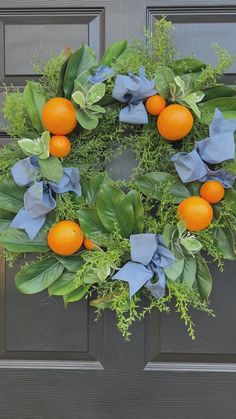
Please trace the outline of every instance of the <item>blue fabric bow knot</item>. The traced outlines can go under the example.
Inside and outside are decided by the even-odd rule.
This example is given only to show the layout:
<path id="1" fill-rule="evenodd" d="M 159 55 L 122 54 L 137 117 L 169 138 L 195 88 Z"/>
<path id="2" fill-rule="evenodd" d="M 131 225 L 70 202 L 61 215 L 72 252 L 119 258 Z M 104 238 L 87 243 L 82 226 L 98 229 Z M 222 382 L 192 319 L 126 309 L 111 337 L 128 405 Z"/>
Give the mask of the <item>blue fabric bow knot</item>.
<path id="1" fill-rule="evenodd" d="M 95 84 L 103 82 L 114 75 L 115 73 L 113 69 L 107 66 L 104 65 L 97 68 L 95 74 L 88 77 L 88 80 L 93 84 Z"/>
<path id="2" fill-rule="evenodd" d="M 144 124 L 148 123 L 148 117 L 146 109 L 142 101 L 148 97 L 153 95 L 157 93 L 155 86 L 155 79 L 148 80 L 145 75 L 145 69 L 142 67 L 139 72 L 139 76 L 137 76 L 132 73 L 128 73 L 128 75 L 117 75 L 112 93 L 112 97 L 122 103 L 126 103 L 129 105 L 121 109 L 119 117 L 120 122 L 123 122 L 135 124 Z"/>
<path id="3" fill-rule="evenodd" d="M 214 113 L 214 117 L 209 127 L 209 137 L 196 143 L 196 148 L 189 153 L 180 152 L 175 154 L 171 159 L 175 166 L 177 172 L 183 183 L 187 183 L 197 180 L 204 182 L 208 180 L 218 180 L 226 188 L 231 188 L 235 180 L 235 175 L 224 169 L 212 170 L 207 166 L 206 162 L 210 164 L 217 164 L 227 160 L 234 160 L 235 153 L 234 132 L 236 129 L 236 120 L 227 120 L 217 108 Z"/>
<path id="4" fill-rule="evenodd" d="M 22 187 L 25 186 L 29 186 L 24 195 L 24 206 L 17 214 L 11 223 L 11 227 L 25 230 L 31 240 L 33 240 L 45 222 L 47 214 L 56 207 L 56 201 L 53 196 L 53 192 L 57 193 L 74 192 L 79 196 L 81 196 L 81 190 L 79 172 L 77 168 L 64 168 L 63 175 L 59 182 L 54 182 L 36 181 L 36 177 L 39 172 L 38 158 L 34 156 L 31 156 L 17 162 L 12 168 L 12 175 L 16 184 Z"/>
<path id="5" fill-rule="evenodd" d="M 163 268 L 170 266 L 174 260 L 173 254 L 166 248 L 160 235 L 152 234 L 138 234 L 130 236 L 131 254 L 131 261 L 125 264 L 111 279 L 128 282 L 129 286 L 130 298 L 144 286 L 149 290 L 154 297 L 161 298 L 165 295 L 166 280 Z M 155 277 L 155 282 L 151 281 L 153 277 Z"/>

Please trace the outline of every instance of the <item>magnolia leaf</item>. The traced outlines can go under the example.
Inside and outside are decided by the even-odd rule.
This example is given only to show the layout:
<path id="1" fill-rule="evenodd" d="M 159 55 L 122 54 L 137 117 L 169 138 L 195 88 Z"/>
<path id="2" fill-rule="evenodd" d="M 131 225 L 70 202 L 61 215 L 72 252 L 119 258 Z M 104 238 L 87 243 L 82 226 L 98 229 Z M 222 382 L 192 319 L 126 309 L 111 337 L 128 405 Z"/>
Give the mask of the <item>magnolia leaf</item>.
<path id="1" fill-rule="evenodd" d="M 55 182 L 59 182 L 61 179 L 63 175 L 63 168 L 61 163 L 59 159 L 52 156 L 48 158 L 43 160 L 41 159 L 40 158 L 38 162 L 41 169 L 42 176 L 49 180 L 50 181 Z"/>
<path id="2" fill-rule="evenodd" d="M 32 125 L 35 129 L 36 131 L 41 132 L 43 131 L 43 126 L 42 122 L 41 117 L 42 110 L 46 102 L 46 98 L 39 90 L 39 86 L 37 82 L 29 81 L 28 81 L 24 89 L 23 96 L 26 109 L 31 121 Z"/>
<path id="3" fill-rule="evenodd" d="M 191 288 L 192 288 L 195 281 L 196 276 L 197 264 L 196 259 L 189 255 L 186 255 L 185 258 L 184 264 L 184 268 L 180 278 L 180 281 L 184 283 L 190 287 Z"/>
<path id="4" fill-rule="evenodd" d="M 100 236 L 108 232 L 102 223 L 98 215 L 97 210 L 96 208 L 82 208 L 78 210 L 78 216 L 81 227 L 83 232 L 86 237 L 93 238 L 97 236 Z"/>
<path id="5" fill-rule="evenodd" d="M 82 108 L 84 108 L 86 105 L 86 100 L 84 94 L 80 91 L 78 90 L 72 94 L 72 98 L 76 104 L 77 104 Z"/>
<path id="6" fill-rule="evenodd" d="M 127 40 L 120 40 L 118 41 L 117 41 L 108 47 L 105 53 L 101 59 L 99 65 L 105 65 L 109 66 L 117 60 L 119 59 L 126 49 L 128 44 Z"/>
<path id="7" fill-rule="evenodd" d="M 53 284 L 48 287 L 48 292 L 49 296 L 56 295 L 58 296 L 62 296 L 68 294 L 72 292 L 76 289 L 83 284 L 78 282 L 75 278 L 75 274 L 71 272 L 65 271 L 61 274 L 61 275 Z"/>
<path id="8" fill-rule="evenodd" d="M 198 72 L 205 68 L 206 66 L 206 64 L 199 60 L 193 57 L 189 56 L 190 57 L 185 57 L 181 59 L 173 61 L 172 66 L 173 64 L 173 69 L 176 74 L 181 75 L 187 73 L 191 73 Z"/>
<path id="9" fill-rule="evenodd" d="M 133 233 L 136 234 L 143 233 L 144 225 L 144 208 L 141 201 L 141 197 L 139 193 L 135 190 L 131 190 L 127 195 L 127 196 L 130 200 L 133 206 L 134 214 L 134 222 Z"/>
<path id="10" fill-rule="evenodd" d="M 58 277 L 62 274 L 64 268 L 56 258 L 52 257 L 48 257 L 48 258 L 35 262 L 24 268 L 16 274 L 15 281 L 16 286 L 22 293 L 27 294 L 34 294 L 40 292 L 56 281 Z"/>
<path id="11" fill-rule="evenodd" d="M 100 100 L 105 94 L 106 87 L 104 83 L 97 83 L 92 86 L 87 93 L 86 98 L 86 102 L 88 105 L 92 105 Z"/>
<path id="12" fill-rule="evenodd" d="M 155 86 L 159 94 L 166 99 L 169 98 L 170 94 L 170 84 L 174 82 L 175 76 L 174 72 L 168 67 L 164 66 L 159 66 L 155 74 Z"/>
<path id="13" fill-rule="evenodd" d="M 83 285 L 74 291 L 68 294 L 69 295 L 64 295 L 63 299 L 66 306 L 69 303 L 80 301 L 88 292 L 92 285 L 90 284 L 86 285 Z"/>
<path id="14" fill-rule="evenodd" d="M 0 233 L 1 233 L 9 228 L 13 218 L 14 218 L 15 214 L 11 212 L 4 210 L 0 209 Z"/>
<path id="15" fill-rule="evenodd" d="M 171 202 L 179 203 L 186 197 L 190 196 L 189 192 L 185 185 L 181 181 L 177 179 L 172 175 L 168 173 L 162 172 L 151 172 L 139 177 L 136 181 L 138 184 L 142 193 L 156 200 L 160 201 L 162 198 L 163 191 L 170 182 L 170 187 L 167 199 Z"/>
<path id="16" fill-rule="evenodd" d="M 226 200 L 228 204 L 229 203 L 232 210 L 236 213 L 236 190 L 234 188 L 230 188 L 225 190 L 224 200 Z"/>
<path id="17" fill-rule="evenodd" d="M 215 242 L 219 248 L 224 258 L 224 259 L 231 260 L 236 260 L 236 252 L 234 236 L 232 232 L 228 226 L 226 227 L 218 227 L 213 230 L 213 234 Z"/>
<path id="18" fill-rule="evenodd" d="M 0 233 L 0 245 L 4 247 L 8 250 L 12 252 L 25 253 L 34 253 L 36 252 L 41 253 L 48 252 L 49 248 L 47 244 L 47 237 L 44 231 L 40 231 L 33 240 L 30 240 L 28 236 L 25 231 L 17 229 L 10 228 Z"/>
<path id="19" fill-rule="evenodd" d="M 82 257 L 81 256 L 81 252 L 79 253 L 64 257 L 63 256 L 55 255 L 55 256 L 66 269 L 71 272 L 75 272 L 79 270 L 80 268 L 84 263 L 84 261 Z"/>
<path id="20" fill-rule="evenodd" d="M 134 226 L 134 212 L 132 204 L 130 200 L 122 191 L 115 187 L 108 184 L 102 184 L 98 193 L 96 202 L 97 210 L 98 215 L 102 223 L 108 232 L 112 233 L 116 227 L 120 233 L 124 237 L 129 237 L 133 230 Z"/>
<path id="21" fill-rule="evenodd" d="M 196 256 L 197 266 L 196 277 L 195 281 L 193 285 L 194 289 L 198 292 L 200 296 L 203 301 L 208 300 L 212 287 L 212 278 L 206 262 L 199 254 L 197 255 Z"/>
<path id="22" fill-rule="evenodd" d="M 215 111 L 217 107 L 223 114 L 225 118 L 234 119 L 236 118 L 236 97 L 221 97 L 219 98 L 214 99 L 204 102 L 202 102 L 199 106 L 201 110 L 201 120 L 203 123 L 210 124 L 213 118 Z"/>
<path id="23" fill-rule="evenodd" d="M 98 124 L 98 117 L 91 112 L 90 114 L 81 109 L 78 109 L 76 112 L 76 116 L 79 123 L 84 129 L 91 130 L 96 128 Z"/>
<path id="24" fill-rule="evenodd" d="M 227 86 L 227 85 L 220 84 L 209 88 L 204 89 L 203 91 L 205 95 L 203 100 L 204 102 L 214 99 L 222 97 L 229 97 L 236 96 L 236 89 L 232 87 Z"/>
<path id="25" fill-rule="evenodd" d="M 83 190 L 83 195 L 87 203 L 95 205 L 98 191 L 99 191 L 100 187 L 103 183 L 111 183 L 112 181 L 110 177 L 108 176 L 106 172 L 104 173 L 100 173 L 93 177 L 84 185 Z"/>
<path id="26" fill-rule="evenodd" d="M 26 188 L 21 187 L 17 185 L 16 184 L 12 178 L 2 178 L 0 184 L 0 209 L 1 209 L 15 213 L 17 213 L 24 205 L 23 201 L 24 199 L 24 194 L 26 190 Z"/>

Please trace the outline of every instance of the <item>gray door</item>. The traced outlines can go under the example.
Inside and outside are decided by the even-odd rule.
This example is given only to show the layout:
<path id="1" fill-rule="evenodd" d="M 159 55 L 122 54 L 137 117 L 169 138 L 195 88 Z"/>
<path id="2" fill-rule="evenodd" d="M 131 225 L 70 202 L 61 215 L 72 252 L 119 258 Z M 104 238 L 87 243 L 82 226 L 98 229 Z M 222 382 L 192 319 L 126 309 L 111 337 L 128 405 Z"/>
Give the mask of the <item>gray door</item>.
<path id="1" fill-rule="evenodd" d="M 94 322 L 94 314 L 85 300 L 77 304 L 72 304 L 65 310 L 60 299 L 48 298 L 44 292 L 31 297 L 21 295 L 14 287 L 14 272 L 4 267 L 2 262 L 0 284 L 0 419 L 215 419 L 236 419 L 236 334 L 235 330 L 236 314 L 236 283 L 232 264 L 227 264 L 224 274 L 214 273 L 214 291 L 211 299 L 217 319 L 208 318 L 204 315 L 193 315 L 197 326 L 197 340 L 193 343 L 188 337 L 184 327 L 176 315 L 154 315 L 133 327 L 133 336 L 130 343 L 124 343 L 117 331 L 112 313 L 106 313 L 99 322 Z M 0 71 L 2 80 L 22 86 L 24 80 L 32 76 L 31 57 L 40 56 L 44 57 L 67 46 L 76 49 L 83 40 L 89 43 L 100 55 L 104 50 L 105 46 L 119 38 L 129 38 L 133 35 L 140 37 L 146 24 L 151 30 L 154 20 L 166 13 L 176 24 L 175 36 L 177 44 L 184 53 L 194 52 L 204 60 L 213 60 L 210 44 L 216 41 L 235 53 L 236 25 L 236 5 L 235 1 L 201 0 L 151 0 L 0 0 Z M 229 81 L 235 81 L 235 67 L 228 76 Z M 2 144 L 8 140 L 3 131 L 0 136 Z"/>

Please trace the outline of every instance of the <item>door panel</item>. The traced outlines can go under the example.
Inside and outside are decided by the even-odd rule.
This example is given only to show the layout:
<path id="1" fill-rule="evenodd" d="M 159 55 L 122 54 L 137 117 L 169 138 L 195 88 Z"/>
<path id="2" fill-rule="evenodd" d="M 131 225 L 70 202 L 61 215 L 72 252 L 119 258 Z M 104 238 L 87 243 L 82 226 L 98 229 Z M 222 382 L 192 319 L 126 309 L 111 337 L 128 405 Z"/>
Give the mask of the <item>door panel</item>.
<path id="1" fill-rule="evenodd" d="M 234 329 L 236 319 L 234 263 L 228 263 L 223 274 L 212 267 L 214 285 L 211 301 L 217 318 L 211 318 L 194 312 L 193 317 L 197 327 L 197 340 L 192 342 L 188 336 L 184 326 L 176 314 L 161 316 L 155 313 L 133 326 L 131 343 L 124 342 L 117 331 L 113 313 L 105 313 L 101 320 L 94 322 L 95 314 L 86 300 L 70 305 L 65 309 L 61 300 L 42 293 L 32 296 L 23 296 L 14 287 L 14 273 L 20 268 L 8 269 L 1 262 L 0 283 L 0 419 L 7 419 L 164 419 L 236 419 L 236 405 L 234 393 L 236 382 L 236 337 Z M 141 37 L 145 24 L 151 31 L 155 20 L 166 14 L 176 24 L 175 43 L 183 54 L 194 53 L 204 60 L 215 63 L 209 45 L 214 41 L 234 52 L 236 8 L 232 1 L 209 0 L 206 7 L 205 1 L 175 0 L 163 2 L 144 0 L 95 0 L 88 2 L 81 0 L 40 0 L 40 6 L 33 0 L 0 0 L 0 80 L 22 87 L 26 78 L 37 77 L 32 70 L 32 58 L 39 56 L 44 59 L 68 46 L 75 50 L 83 40 L 94 48 L 99 57 L 110 43 L 121 38 Z M 114 160 L 108 169 L 115 178 L 128 174 L 135 164 L 132 153 L 128 150 L 123 156 Z M 226 76 L 228 83 L 235 82 L 236 65 Z M 1 145 L 10 140 L 1 127 L 0 140 Z M 4 100 L 1 89 L 0 101 Z"/>

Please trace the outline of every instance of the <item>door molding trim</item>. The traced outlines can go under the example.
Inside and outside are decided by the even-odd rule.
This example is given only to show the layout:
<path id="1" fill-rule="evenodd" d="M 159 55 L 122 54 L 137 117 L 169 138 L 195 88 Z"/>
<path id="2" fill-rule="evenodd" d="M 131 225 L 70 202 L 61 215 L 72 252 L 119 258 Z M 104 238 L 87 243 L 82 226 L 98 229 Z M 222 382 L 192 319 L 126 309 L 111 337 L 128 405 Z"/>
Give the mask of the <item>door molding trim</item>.
<path id="1" fill-rule="evenodd" d="M 64 370 L 104 370 L 104 369 L 101 363 L 97 361 L 77 361 L 55 360 L 17 360 L 10 359 L 6 360 L 0 360 L 0 369 L 44 369 L 49 370 L 47 369 Z"/>
<path id="2" fill-rule="evenodd" d="M 236 373 L 236 364 L 230 363 L 202 363 L 194 362 L 190 363 L 178 362 L 177 363 L 173 362 L 150 362 L 145 366 L 144 371 L 152 372 L 160 371 L 167 372 L 167 371 L 172 372 L 201 372 L 199 373 L 206 372 L 214 373 L 212 372 L 231 373 Z"/>

